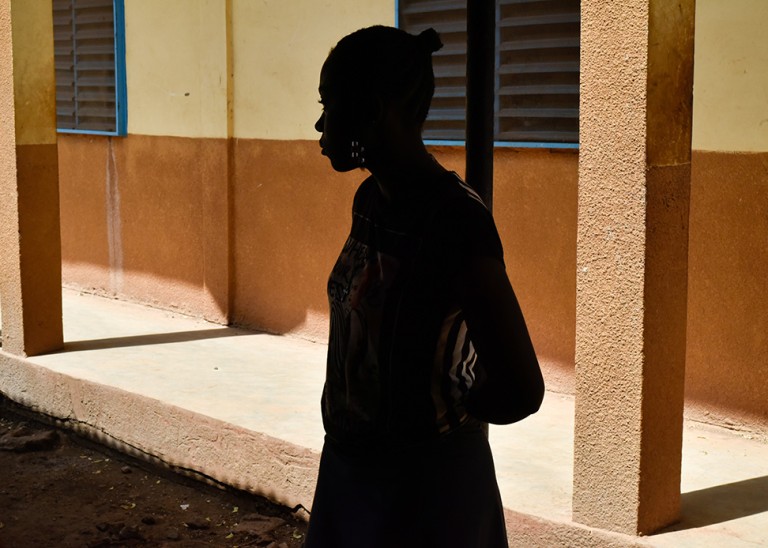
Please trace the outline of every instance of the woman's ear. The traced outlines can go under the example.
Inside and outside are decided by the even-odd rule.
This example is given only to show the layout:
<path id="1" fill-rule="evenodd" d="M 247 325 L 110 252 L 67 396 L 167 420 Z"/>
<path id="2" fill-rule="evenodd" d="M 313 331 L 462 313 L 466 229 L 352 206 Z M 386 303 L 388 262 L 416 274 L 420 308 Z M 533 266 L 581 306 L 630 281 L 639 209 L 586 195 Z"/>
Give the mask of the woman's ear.
<path id="1" fill-rule="evenodd" d="M 380 127 L 385 117 L 385 113 L 386 109 L 384 100 L 378 94 L 373 97 L 371 113 L 370 119 L 375 127 Z"/>
<path id="2" fill-rule="evenodd" d="M 379 131 L 386 116 L 385 109 L 386 111 L 384 100 L 378 95 L 374 95 L 365 101 L 360 107 L 358 114 L 359 118 L 356 120 L 356 124 L 362 133 Z"/>

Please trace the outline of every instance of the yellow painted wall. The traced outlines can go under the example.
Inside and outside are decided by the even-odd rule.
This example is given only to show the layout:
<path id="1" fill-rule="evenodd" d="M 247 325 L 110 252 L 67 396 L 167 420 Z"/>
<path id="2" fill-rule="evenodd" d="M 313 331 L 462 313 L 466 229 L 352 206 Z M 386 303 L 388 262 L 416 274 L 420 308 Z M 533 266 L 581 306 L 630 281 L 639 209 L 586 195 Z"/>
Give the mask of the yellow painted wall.
<path id="1" fill-rule="evenodd" d="M 696 21 L 693 148 L 697 150 L 754 152 L 768 150 L 768 38 L 765 33 L 768 28 L 768 0 L 696 0 Z"/>
<path id="2" fill-rule="evenodd" d="M 135 134 L 192 137 L 227 137 L 227 41 L 226 0 L 125 0 L 126 48 L 126 70 L 128 94 L 128 132 Z"/>
<path id="3" fill-rule="evenodd" d="M 312 126 L 319 115 L 317 88 L 320 67 L 331 47 L 344 35 L 359 28 L 376 24 L 394 25 L 395 8 L 393 0 L 340 0 L 331 4 L 314 0 L 126 0 L 126 63 L 128 90 L 129 134 L 193 137 L 227 137 L 227 58 L 228 30 L 232 46 L 233 78 L 233 123 L 235 137 L 291 140 L 318 138 Z M 231 29 L 227 28 L 227 4 L 231 5 Z"/>
<path id="4" fill-rule="evenodd" d="M 329 51 L 341 37 L 359 28 L 378 24 L 393 25 L 395 13 L 394 0 L 335 0 L 331 2 L 315 0 L 233 0 L 234 88 L 234 136 L 241 138 L 253 138 L 283 140 L 319 138 L 313 127 L 320 112 L 317 89 L 320 68 Z"/>
<path id="5" fill-rule="evenodd" d="M 328 51 L 340 37 L 362 26 L 394 23 L 394 0 L 337 0 L 331 4 L 314 0 L 126 0 L 126 24 L 129 133 L 192 137 L 227 137 L 227 2 L 232 6 L 231 36 L 233 61 L 234 137 L 284 140 L 317 138 L 313 125 L 320 109 L 316 105 L 318 72 Z M 693 148 L 699 150 L 734 151 L 768 151 L 768 69 L 768 43 L 763 33 L 768 24 L 768 3 L 764 0 L 698 0 L 697 5 Z"/>

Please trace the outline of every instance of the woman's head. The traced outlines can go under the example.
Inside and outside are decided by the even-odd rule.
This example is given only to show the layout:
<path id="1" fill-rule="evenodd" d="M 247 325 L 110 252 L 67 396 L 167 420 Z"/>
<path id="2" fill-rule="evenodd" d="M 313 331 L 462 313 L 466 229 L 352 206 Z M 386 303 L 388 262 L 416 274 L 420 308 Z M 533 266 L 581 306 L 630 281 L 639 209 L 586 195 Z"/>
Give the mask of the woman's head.
<path id="1" fill-rule="evenodd" d="M 329 155 L 335 168 L 339 169 L 344 162 L 335 162 L 330 150 L 344 144 L 335 142 L 344 138 L 348 151 L 351 141 L 365 146 L 366 124 L 380 115 L 382 109 L 386 109 L 396 117 L 401 125 L 419 132 L 426 118 L 434 91 L 434 78 L 431 55 L 443 46 L 435 29 L 429 29 L 418 35 L 412 35 L 400 29 L 381 26 L 375 26 L 359 30 L 343 38 L 331 51 L 322 68 L 320 86 L 321 101 L 326 109 L 315 128 L 324 134 L 321 142 L 325 153 Z"/>
<path id="2" fill-rule="evenodd" d="M 347 100 L 362 107 L 374 97 L 401 107 L 404 115 L 417 126 L 424 123 L 434 90 L 434 76 L 432 66 L 431 54 L 442 47 L 438 34 L 431 28 L 416 36 L 396 28 L 380 26 L 375 26 L 359 30 L 343 38 L 331 51 L 323 68 L 332 93 L 339 93 Z"/>

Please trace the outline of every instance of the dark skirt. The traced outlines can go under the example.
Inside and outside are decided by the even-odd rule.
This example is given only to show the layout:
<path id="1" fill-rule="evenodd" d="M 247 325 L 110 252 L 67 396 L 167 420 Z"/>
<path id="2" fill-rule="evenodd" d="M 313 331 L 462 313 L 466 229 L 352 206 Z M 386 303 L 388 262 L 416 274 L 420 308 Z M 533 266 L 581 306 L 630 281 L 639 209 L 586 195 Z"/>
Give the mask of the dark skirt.
<path id="1" fill-rule="evenodd" d="M 490 448 L 480 423 L 472 422 L 446 436 L 407 448 L 364 455 L 350 453 L 327 438 L 322 453 L 318 479 L 305 548 L 504 548 L 508 547 L 503 512 Z"/>

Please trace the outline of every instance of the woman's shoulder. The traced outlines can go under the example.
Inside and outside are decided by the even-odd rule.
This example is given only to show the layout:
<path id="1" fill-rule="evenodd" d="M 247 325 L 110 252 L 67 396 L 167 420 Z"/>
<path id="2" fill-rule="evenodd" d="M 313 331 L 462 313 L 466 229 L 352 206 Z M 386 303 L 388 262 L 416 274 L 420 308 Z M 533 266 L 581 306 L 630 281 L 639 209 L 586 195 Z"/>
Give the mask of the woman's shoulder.
<path id="1" fill-rule="evenodd" d="M 447 238 L 453 241 L 457 248 L 467 255 L 484 255 L 498 258 L 503 260 L 503 249 L 492 214 L 476 191 L 460 178 L 457 174 L 453 173 L 446 181 L 443 198 L 443 206 L 439 208 L 439 220 L 437 225 Z"/>
<path id="2" fill-rule="evenodd" d="M 374 176 L 369 174 L 360 184 L 357 193 L 369 193 L 373 191 L 377 184 Z"/>
<path id="3" fill-rule="evenodd" d="M 450 172 L 446 175 L 444 184 L 441 186 L 442 200 L 445 206 L 441 208 L 448 215 L 463 217 L 478 217 L 491 219 L 490 212 L 478 193 L 469 185 L 455 172 Z"/>

